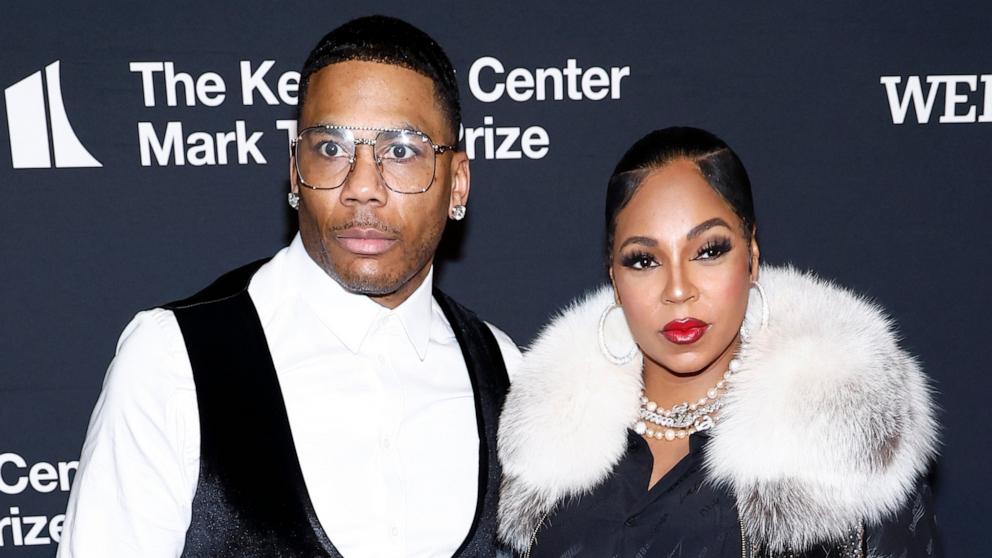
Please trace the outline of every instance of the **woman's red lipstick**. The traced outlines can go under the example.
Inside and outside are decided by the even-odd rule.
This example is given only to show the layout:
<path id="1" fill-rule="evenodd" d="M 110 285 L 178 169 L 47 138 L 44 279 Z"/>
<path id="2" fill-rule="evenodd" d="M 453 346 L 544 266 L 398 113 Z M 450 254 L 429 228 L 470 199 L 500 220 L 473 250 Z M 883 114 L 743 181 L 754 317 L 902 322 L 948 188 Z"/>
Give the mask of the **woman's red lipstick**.
<path id="1" fill-rule="evenodd" d="M 664 337 L 673 343 L 681 345 L 686 345 L 694 343 L 703 337 L 709 326 L 708 324 L 700 320 L 691 317 L 671 321 L 663 327 L 661 332 Z"/>

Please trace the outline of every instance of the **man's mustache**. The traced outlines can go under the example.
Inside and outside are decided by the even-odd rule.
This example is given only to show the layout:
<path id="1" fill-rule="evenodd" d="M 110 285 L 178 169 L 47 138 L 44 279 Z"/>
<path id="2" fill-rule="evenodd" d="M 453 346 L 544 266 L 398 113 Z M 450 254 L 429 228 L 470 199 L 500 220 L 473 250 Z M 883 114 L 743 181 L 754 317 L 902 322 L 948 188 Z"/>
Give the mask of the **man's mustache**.
<path id="1" fill-rule="evenodd" d="M 399 229 L 383 221 L 370 212 L 363 212 L 356 215 L 351 219 L 343 223 L 336 224 L 331 227 L 331 232 L 338 232 L 344 230 L 357 228 L 366 229 L 373 229 L 384 233 L 398 235 Z"/>

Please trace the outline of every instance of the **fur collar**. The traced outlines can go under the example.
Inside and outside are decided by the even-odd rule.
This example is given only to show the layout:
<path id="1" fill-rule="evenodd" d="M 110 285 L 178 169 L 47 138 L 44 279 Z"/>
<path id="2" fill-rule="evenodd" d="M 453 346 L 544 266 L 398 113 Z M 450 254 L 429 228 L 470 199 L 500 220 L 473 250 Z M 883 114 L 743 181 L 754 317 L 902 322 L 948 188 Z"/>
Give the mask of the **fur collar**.
<path id="1" fill-rule="evenodd" d="M 735 496 L 746 535 L 774 550 L 807 548 L 810 544 L 840 537 L 863 521 L 874 525 L 903 505 L 936 452 L 936 426 L 929 385 L 916 360 L 900 348 L 891 321 L 878 306 L 844 289 L 794 269 L 763 267 L 760 276 L 771 314 L 767 326 L 755 331 L 739 355 L 742 365 L 706 449 L 705 462 L 709 480 L 726 485 Z M 507 398 L 499 429 L 499 449 L 504 475 L 500 505 L 499 535 L 516 549 L 525 549 L 537 524 L 561 499 L 591 490 L 609 475 L 626 450 L 627 429 L 636 418 L 641 381 L 641 357 L 623 366 L 613 365 L 600 353 L 597 334 L 600 314 L 612 300 L 612 290 L 606 286 L 567 307 L 543 330 L 527 354 Z M 746 322 L 760 323 L 760 303 L 754 293 Z M 630 342 L 630 333 L 622 326 L 620 334 Z"/>

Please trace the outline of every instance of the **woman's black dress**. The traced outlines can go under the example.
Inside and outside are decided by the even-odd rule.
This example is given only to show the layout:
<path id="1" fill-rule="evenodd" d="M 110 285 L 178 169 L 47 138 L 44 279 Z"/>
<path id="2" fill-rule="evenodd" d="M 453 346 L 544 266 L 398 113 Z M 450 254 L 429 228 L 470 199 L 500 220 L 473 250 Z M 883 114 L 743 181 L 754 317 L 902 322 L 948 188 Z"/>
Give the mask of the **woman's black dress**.
<path id="1" fill-rule="evenodd" d="M 709 438 L 705 432 L 690 436 L 690 452 L 648 491 L 654 459 L 646 441 L 634 432 L 628 430 L 628 450 L 607 480 L 585 495 L 562 502 L 557 510 L 546 518 L 537 532 L 531 558 L 650 558 L 655 557 L 738 558 L 742 556 L 741 528 L 732 495 L 724 488 L 707 481 L 703 467 L 703 450 Z M 865 534 L 867 548 L 880 555 L 904 558 L 939 556 L 934 539 L 934 521 L 928 486 L 921 481 L 917 493 L 897 516 L 875 528 L 869 527 Z M 801 556 L 807 558 L 832 556 L 828 549 L 812 549 Z"/>

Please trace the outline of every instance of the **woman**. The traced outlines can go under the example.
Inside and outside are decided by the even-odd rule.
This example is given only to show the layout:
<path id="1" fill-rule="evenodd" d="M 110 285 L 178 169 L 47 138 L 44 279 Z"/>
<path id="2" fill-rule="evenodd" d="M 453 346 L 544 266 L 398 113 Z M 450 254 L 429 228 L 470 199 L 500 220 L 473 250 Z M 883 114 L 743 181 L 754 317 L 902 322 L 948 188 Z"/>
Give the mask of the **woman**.
<path id="1" fill-rule="evenodd" d="M 646 135 L 623 156 L 609 183 L 605 208 L 610 285 L 568 307 L 546 327 L 527 355 L 508 397 L 501 420 L 499 449 L 505 476 L 501 499 L 500 538 L 521 554 L 533 557 L 783 557 L 934 556 L 933 519 L 925 473 L 936 452 L 936 425 L 927 381 L 914 359 L 899 348 L 890 321 L 877 306 L 839 287 L 789 268 L 761 267 L 749 179 L 738 157 L 723 141 L 698 128 L 669 128 Z"/>

